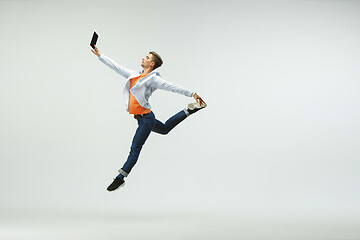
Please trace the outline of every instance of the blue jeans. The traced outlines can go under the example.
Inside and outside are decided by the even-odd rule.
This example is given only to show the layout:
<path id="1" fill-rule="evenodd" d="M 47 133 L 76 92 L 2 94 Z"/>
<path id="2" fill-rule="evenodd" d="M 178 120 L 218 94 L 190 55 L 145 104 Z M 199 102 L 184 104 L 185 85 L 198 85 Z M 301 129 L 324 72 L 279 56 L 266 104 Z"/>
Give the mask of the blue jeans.
<path id="1" fill-rule="evenodd" d="M 174 127 L 184 120 L 187 116 L 184 110 L 183 110 L 173 116 L 165 122 L 165 124 L 156 119 L 154 114 L 155 113 L 151 112 L 142 116 L 138 116 L 137 119 L 138 123 L 138 127 L 134 136 L 132 142 L 129 155 L 126 162 L 123 166 L 119 171 L 122 175 L 128 176 L 126 175 L 129 174 L 136 163 L 143 145 L 152 131 L 161 134 L 165 135 L 169 133 Z"/>

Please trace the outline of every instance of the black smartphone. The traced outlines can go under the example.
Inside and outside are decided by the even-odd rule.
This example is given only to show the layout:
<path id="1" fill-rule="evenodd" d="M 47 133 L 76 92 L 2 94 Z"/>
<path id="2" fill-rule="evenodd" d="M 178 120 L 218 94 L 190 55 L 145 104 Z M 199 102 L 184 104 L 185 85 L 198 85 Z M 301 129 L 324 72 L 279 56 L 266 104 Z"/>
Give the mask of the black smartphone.
<path id="1" fill-rule="evenodd" d="M 98 34 L 94 31 L 91 41 L 90 46 L 94 49 L 98 38 Z"/>

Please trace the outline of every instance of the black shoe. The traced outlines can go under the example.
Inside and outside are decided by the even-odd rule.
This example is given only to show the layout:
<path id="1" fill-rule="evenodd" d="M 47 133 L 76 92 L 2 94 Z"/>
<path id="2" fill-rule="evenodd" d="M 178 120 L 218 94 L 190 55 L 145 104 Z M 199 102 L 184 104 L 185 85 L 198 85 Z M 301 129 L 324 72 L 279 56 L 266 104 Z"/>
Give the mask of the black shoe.
<path id="1" fill-rule="evenodd" d="M 188 104 L 187 111 L 190 113 L 188 114 L 192 114 L 206 107 L 208 105 L 204 103 L 205 104 L 200 105 L 199 103 L 195 102 L 196 103 L 192 103 Z"/>
<path id="2" fill-rule="evenodd" d="M 109 191 L 113 191 L 119 188 L 119 187 L 123 187 L 125 185 L 125 181 L 124 180 L 117 177 L 113 179 L 115 180 L 108 186 L 107 190 Z"/>

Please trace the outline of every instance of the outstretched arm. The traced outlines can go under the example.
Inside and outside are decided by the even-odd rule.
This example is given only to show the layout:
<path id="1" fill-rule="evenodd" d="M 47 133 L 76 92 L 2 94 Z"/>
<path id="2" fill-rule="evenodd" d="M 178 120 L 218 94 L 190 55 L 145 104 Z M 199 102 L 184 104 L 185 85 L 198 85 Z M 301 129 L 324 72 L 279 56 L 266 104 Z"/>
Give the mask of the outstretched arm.
<path id="1" fill-rule="evenodd" d="M 165 81 L 159 77 L 156 80 L 157 88 L 182 94 L 189 97 L 194 97 L 195 101 L 201 105 L 205 104 L 205 103 L 201 97 L 195 93 L 192 92 L 179 85 L 169 82 Z"/>
<path id="2" fill-rule="evenodd" d="M 91 50 L 95 55 L 99 57 L 99 60 L 108 66 L 116 72 L 121 75 L 127 78 L 134 73 L 135 73 L 135 71 L 127 69 L 123 67 L 110 58 L 101 53 L 96 45 L 95 46 L 94 51 L 92 48 Z"/>
<path id="3" fill-rule="evenodd" d="M 188 97 L 192 97 L 194 93 L 185 88 L 177 84 L 170 82 L 166 81 L 159 77 L 157 77 L 156 80 L 156 88 L 160 89 L 177 93 L 184 95 Z"/>

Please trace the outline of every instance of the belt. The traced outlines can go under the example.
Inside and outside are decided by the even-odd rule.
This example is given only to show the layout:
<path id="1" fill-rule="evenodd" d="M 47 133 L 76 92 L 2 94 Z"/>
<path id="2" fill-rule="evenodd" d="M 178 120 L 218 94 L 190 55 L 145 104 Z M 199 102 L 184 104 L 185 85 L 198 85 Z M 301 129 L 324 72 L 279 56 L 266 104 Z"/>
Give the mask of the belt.
<path id="1" fill-rule="evenodd" d="M 139 119 L 148 114 L 150 114 L 148 113 L 146 114 L 134 114 L 134 118 L 137 119 Z"/>

